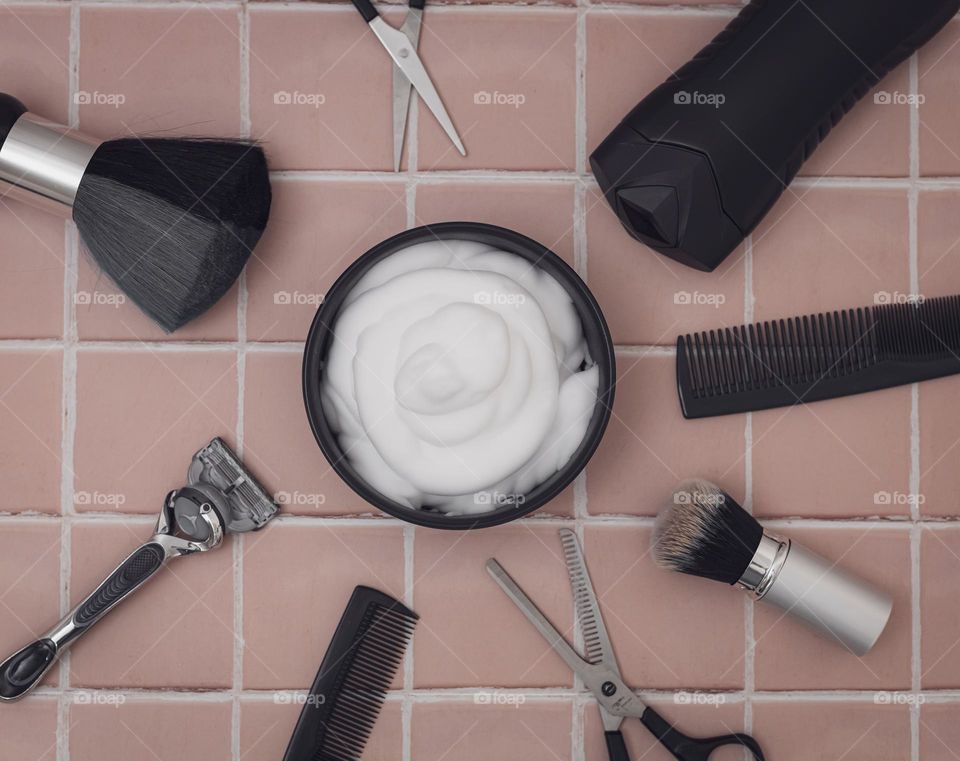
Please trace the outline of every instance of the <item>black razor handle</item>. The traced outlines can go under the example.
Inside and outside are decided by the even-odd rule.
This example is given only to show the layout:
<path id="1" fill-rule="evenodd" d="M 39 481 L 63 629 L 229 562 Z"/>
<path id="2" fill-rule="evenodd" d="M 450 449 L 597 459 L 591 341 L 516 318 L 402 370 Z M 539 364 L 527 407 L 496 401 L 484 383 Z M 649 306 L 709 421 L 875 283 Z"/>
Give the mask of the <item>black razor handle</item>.
<path id="1" fill-rule="evenodd" d="M 960 10 L 960 0 L 753 0 L 711 43 L 636 106 L 591 155 L 591 166 L 605 196 L 630 235 L 657 251 L 695 269 L 713 271 L 759 223 L 833 126 L 888 72 L 926 42 Z"/>
<path id="2" fill-rule="evenodd" d="M 31 643 L 9 657 L 0 666 L 0 700 L 17 700 L 36 686 L 44 675 L 51 667 L 60 653 L 118 603 L 142 585 L 162 566 L 165 559 L 165 549 L 154 541 L 141 546 L 125 559 L 97 588 L 47 634 Z"/>

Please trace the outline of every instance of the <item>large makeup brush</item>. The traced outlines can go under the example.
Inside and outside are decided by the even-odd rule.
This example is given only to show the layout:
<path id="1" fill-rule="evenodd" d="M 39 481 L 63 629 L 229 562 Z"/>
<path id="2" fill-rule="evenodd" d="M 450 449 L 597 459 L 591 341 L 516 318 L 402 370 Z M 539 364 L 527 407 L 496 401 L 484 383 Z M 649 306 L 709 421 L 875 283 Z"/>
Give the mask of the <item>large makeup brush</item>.
<path id="1" fill-rule="evenodd" d="M 0 93 L 0 199 L 9 195 L 72 217 L 91 256 L 132 301 L 167 332 L 175 330 L 210 308 L 234 283 L 263 232 L 269 215 L 271 192 L 264 151 L 249 142 L 211 139 L 129 138 L 100 142 L 35 116 L 17 99 Z"/>
<path id="2" fill-rule="evenodd" d="M 660 567 L 740 586 L 756 599 L 771 603 L 802 620 L 860 656 L 869 651 L 881 634 L 891 613 L 892 603 L 890 596 L 795 542 L 766 533 L 758 522 L 720 488 L 705 480 L 690 480 L 682 484 L 658 515 L 652 541 L 653 556 Z"/>

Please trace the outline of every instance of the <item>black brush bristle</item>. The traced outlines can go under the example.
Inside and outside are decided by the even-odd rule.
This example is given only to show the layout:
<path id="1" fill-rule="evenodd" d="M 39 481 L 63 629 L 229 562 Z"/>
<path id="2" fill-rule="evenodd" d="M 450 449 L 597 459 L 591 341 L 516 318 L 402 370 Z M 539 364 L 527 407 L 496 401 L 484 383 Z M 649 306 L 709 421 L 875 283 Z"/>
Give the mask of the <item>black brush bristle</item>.
<path id="1" fill-rule="evenodd" d="M 848 395 L 960 373 L 960 295 L 903 304 L 893 304 L 812 315 L 679 336 L 677 343 L 678 386 L 684 415 L 691 418 L 759 410 Z"/>
<path id="2" fill-rule="evenodd" d="M 401 664 L 418 619 L 415 613 L 384 593 L 365 587 L 357 587 L 346 609 L 312 686 L 311 698 L 304 707 L 283 761 L 356 761 L 360 758 L 395 675 Z"/>
<path id="3" fill-rule="evenodd" d="M 207 139 L 146 139 L 128 138 L 102 143 L 90 161 L 77 193 L 73 213 L 81 238 L 95 261 L 117 284 L 133 302 L 169 333 L 205 312 L 227 292 L 237 278 L 265 229 L 270 209 L 271 193 L 266 159 L 261 148 L 248 142 Z"/>
<path id="4" fill-rule="evenodd" d="M 761 525 L 734 500 L 717 486 L 705 480 L 692 480 L 683 483 L 674 494 L 670 503 L 663 507 L 657 518 L 651 545 L 655 561 L 661 567 L 734 585 L 743 575 L 759 546 L 763 533 Z"/>

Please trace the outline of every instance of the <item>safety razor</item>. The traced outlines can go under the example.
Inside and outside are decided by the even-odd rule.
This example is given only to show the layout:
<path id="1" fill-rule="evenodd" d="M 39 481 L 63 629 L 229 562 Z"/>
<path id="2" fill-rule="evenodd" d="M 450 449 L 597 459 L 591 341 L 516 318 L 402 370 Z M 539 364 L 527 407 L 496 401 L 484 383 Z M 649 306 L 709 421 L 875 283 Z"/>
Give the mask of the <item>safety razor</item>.
<path id="1" fill-rule="evenodd" d="M 263 488 L 222 439 L 216 438 L 193 456 L 188 471 L 186 485 L 169 493 L 165 499 L 152 537 L 129 555 L 98 587 L 50 630 L 6 659 L 0 666 L 0 700 L 11 701 L 21 698 L 37 685 L 62 652 L 121 602 L 146 583 L 169 559 L 211 550 L 220 545 L 225 534 L 246 532 L 259 529 L 276 515 L 278 507 Z"/>

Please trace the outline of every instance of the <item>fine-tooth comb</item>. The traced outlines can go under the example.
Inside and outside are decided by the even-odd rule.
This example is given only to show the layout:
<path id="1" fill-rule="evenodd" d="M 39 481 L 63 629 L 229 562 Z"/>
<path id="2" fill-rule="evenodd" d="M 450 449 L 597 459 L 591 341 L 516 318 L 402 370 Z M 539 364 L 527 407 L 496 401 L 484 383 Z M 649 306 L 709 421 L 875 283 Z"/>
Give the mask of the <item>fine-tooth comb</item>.
<path id="1" fill-rule="evenodd" d="M 389 596 L 369 587 L 357 586 L 343 614 L 316 676 L 283 759 L 287 761 L 357 761 L 361 756 L 395 674 L 401 663 L 418 619 L 417 614 Z"/>
<path id="2" fill-rule="evenodd" d="M 792 318 L 680 336 L 677 341 L 677 378 L 683 417 L 690 419 L 788 406 L 886 388 L 960 373 L 960 296 L 950 296 L 903 304 L 891 304 Z"/>

